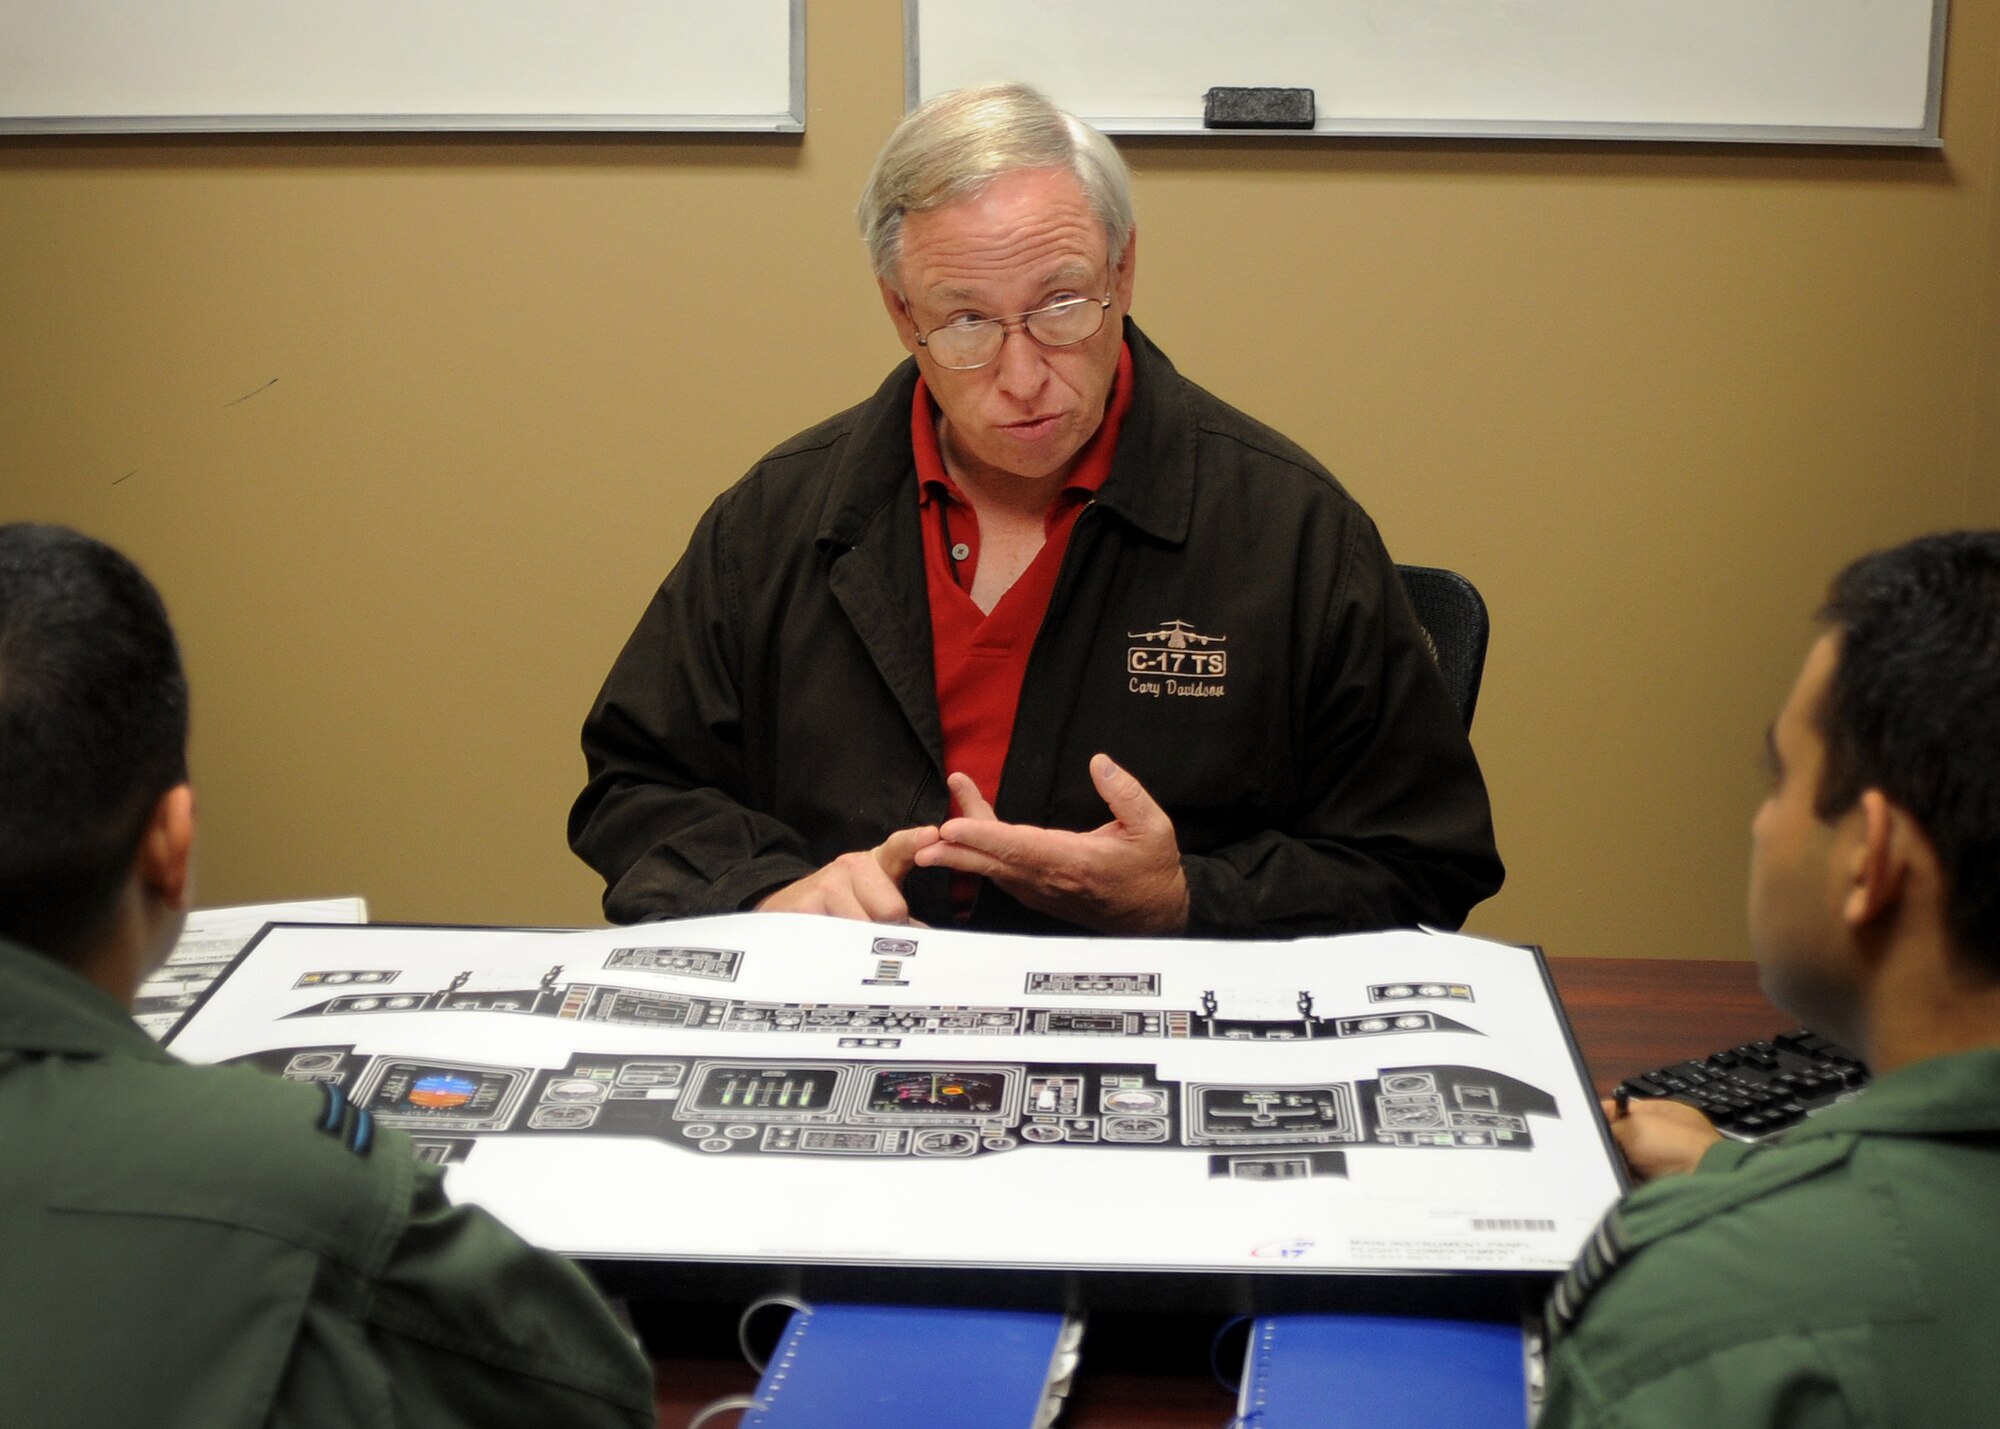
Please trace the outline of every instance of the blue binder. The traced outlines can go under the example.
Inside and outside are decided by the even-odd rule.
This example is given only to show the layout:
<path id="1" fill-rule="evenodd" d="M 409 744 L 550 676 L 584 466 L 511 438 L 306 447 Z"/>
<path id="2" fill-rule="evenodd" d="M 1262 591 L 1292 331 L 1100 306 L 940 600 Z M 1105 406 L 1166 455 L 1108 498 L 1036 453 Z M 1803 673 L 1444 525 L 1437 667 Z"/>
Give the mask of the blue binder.
<path id="1" fill-rule="evenodd" d="M 1247 1429 L 1347 1429 L 1504 1429 L 1529 1423 L 1525 1334 L 1519 1326 L 1460 1320 L 1331 1314 L 1270 1316 L 1253 1322 L 1238 1407 L 1239 1422 Z"/>
<path id="2" fill-rule="evenodd" d="M 842 1303 L 812 1306 L 795 1311 L 759 1382 L 755 1405 L 740 1421 L 746 1429 L 927 1429 L 948 1423 L 960 1429 L 1035 1429 L 1052 1421 L 1073 1377 L 1082 1323 L 1060 1313 Z"/>

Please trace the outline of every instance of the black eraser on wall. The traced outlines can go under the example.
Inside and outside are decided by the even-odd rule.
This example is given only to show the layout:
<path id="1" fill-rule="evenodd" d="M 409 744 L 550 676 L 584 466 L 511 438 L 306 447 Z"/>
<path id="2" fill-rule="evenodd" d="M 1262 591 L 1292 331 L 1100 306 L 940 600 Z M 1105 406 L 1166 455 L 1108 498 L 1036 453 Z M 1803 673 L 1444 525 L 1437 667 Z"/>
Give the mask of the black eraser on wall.
<path id="1" fill-rule="evenodd" d="M 1212 129 L 1310 129 L 1314 127 L 1316 116 L 1314 91 L 1308 88 L 1255 87 L 1212 87 L 1205 92 L 1203 126 Z"/>

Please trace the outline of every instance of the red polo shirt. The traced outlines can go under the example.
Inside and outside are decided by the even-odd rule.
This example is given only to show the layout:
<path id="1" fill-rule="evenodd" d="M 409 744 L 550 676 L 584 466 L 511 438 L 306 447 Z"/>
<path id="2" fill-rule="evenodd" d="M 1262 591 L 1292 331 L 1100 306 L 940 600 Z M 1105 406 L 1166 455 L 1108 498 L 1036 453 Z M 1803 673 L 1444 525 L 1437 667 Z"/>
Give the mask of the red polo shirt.
<path id="1" fill-rule="evenodd" d="M 1051 597 L 1071 533 L 1079 514 L 1109 473 L 1120 429 L 1131 400 L 1133 362 L 1128 348 L 1122 348 L 1104 420 L 1081 452 L 1079 462 L 1045 514 L 1045 545 L 989 613 L 982 613 L 969 594 L 980 554 L 978 523 L 971 505 L 945 470 L 937 442 L 935 410 L 921 377 L 912 402 L 912 438 L 919 484 L 937 696 L 947 771 L 969 774 L 989 803 L 996 805 L 1028 658 Z M 976 879 L 954 877 L 953 902 L 961 919 L 968 911 Z M 953 545 L 964 553 L 952 560 Z"/>

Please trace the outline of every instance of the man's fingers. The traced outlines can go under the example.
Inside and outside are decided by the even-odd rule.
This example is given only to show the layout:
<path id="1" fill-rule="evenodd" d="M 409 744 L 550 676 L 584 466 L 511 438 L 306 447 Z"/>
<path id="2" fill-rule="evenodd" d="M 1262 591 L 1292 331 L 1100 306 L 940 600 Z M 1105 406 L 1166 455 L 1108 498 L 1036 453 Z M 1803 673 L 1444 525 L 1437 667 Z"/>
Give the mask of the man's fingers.
<path id="1" fill-rule="evenodd" d="M 1692 1170 L 1721 1135 L 1699 1111 L 1682 1103 L 1660 1099 L 1632 1100 L 1626 1115 L 1611 1120 L 1610 1128 L 1631 1169 L 1641 1181 Z"/>
<path id="2" fill-rule="evenodd" d="M 874 849 L 844 854 L 812 874 L 772 893 L 757 904 L 758 910 L 813 913 L 861 921 L 900 924 L 909 922 L 909 908 L 901 890 L 901 882 L 914 865 L 917 851 L 937 841 L 938 831 L 932 827 L 897 831 Z"/>
<path id="3" fill-rule="evenodd" d="M 915 861 L 921 866 L 942 866 L 988 876 L 1030 854 L 1030 836 L 1042 832 L 1001 823 L 974 781 L 962 772 L 949 774 L 947 784 L 961 812 L 937 829 L 937 840 L 926 848 Z M 967 850 L 967 857 L 958 856 L 958 850 Z"/>
<path id="4" fill-rule="evenodd" d="M 885 876 L 898 886 L 915 866 L 917 851 L 938 841 L 939 834 L 935 825 L 918 828 L 899 830 L 893 833 L 872 851 L 873 859 Z"/>
<path id="5" fill-rule="evenodd" d="M 900 887 L 900 877 L 891 877 L 880 860 L 893 837 L 875 850 L 844 855 L 832 865 L 840 876 L 834 882 L 842 894 L 839 915 L 875 922 L 899 923 L 907 919 L 908 909 Z"/>
<path id="6" fill-rule="evenodd" d="M 851 885 L 838 881 L 832 881 L 822 891 L 820 911 L 830 916 L 859 921 L 874 921 Z"/>
<path id="7" fill-rule="evenodd" d="M 1140 782 L 1107 755 L 1100 752 L 1091 759 L 1090 771 L 1099 793 L 1118 822 L 1134 829 L 1149 829 L 1157 822 L 1165 818 L 1164 812 Z"/>
<path id="8" fill-rule="evenodd" d="M 973 780 L 963 773 L 954 773 L 948 776 L 948 786 L 958 805 L 962 816 L 969 819 L 994 820 L 998 817 Z"/>
<path id="9" fill-rule="evenodd" d="M 857 885 L 854 891 L 858 898 L 859 910 L 855 916 L 869 922 L 889 924 L 907 923 L 909 910 L 901 892 L 892 885 L 884 887 L 869 887 Z"/>
<path id="10" fill-rule="evenodd" d="M 987 866 L 974 867 L 952 856 L 961 851 L 986 857 L 994 867 L 1032 868 L 1042 865 L 1054 856 L 1049 846 L 1054 836 L 1049 831 L 1003 823 L 990 819 L 963 817 L 950 820 L 939 829 L 939 841 L 925 850 L 917 861 L 924 866 L 946 866 L 968 872 L 989 873 Z"/>
<path id="11" fill-rule="evenodd" d="M 921 865 L 929 867 L 939 867 L 989 878 L 1003 878 L 1014 871 L 1010 865 L 985 851 L 965 843 L 946 840 L 927 847 L 920 857 Z"/>

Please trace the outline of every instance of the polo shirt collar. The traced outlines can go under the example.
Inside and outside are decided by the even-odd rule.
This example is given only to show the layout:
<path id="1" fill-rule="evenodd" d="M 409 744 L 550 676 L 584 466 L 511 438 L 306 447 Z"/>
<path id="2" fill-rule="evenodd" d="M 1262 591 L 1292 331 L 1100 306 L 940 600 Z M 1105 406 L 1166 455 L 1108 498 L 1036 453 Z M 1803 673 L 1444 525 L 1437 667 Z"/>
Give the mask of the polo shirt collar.
<path id="1" fill-rule="evenodd" d="M 1096 498 L 1099 509 L 1116 515 L 1152 538 L 1174 545 L 1185 543 L 1191 526 L 1197 433 L 1184 383 L 1168 359 L 1127 316 L 1124 337 L 1133 361 L 1132 401 L 1110 470 Z M 840 452 L 817 533 L 820 544 L 837 549 L 855 546 L 898 500 L 907 501 L 915 475 L 909 420 L 918 371 L 914 359 L 905 359 L 862 406 Z"/>
<path id="2" fill-rule="evenodd" d="M 1122 345 L 1112 388 L 1099 428 L 1084 445 L 1077 466 L 1061 488 L 1061 493 L 1087 496 L 1100 490 L 1111 471 L 1127 412 L 1132 404 L 1133 364 L 1129 343 Z M 928 503 L 935 494 L 942 494 L 958 506 L 970 504 L 944 463 L 937 433 L 937 409 L 923 378 L 919 375 L 912 400 L 911 439 L 921 502 Z"/>

